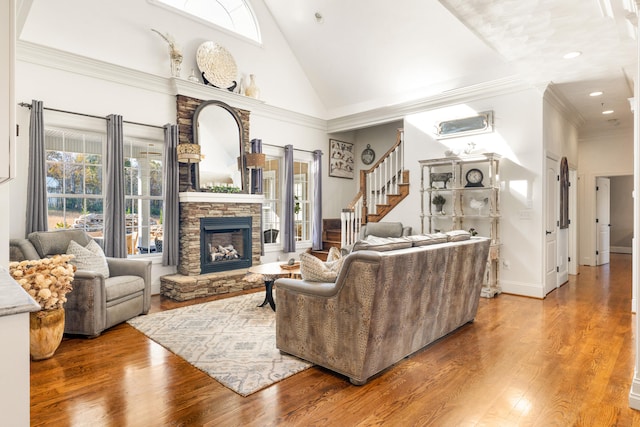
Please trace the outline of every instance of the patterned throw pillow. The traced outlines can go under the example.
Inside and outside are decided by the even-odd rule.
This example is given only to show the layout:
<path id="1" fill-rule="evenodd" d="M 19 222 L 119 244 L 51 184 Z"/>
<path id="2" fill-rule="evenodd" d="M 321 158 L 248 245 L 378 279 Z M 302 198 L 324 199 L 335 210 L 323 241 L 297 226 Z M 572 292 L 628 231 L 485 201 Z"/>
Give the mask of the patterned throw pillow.
<path id="1" fill-rule="evenodd" d="M 70 262 L 76 265 L 78 270 L 87 270 L 102 274 L 105 279 L 109 278 L 109 269 L 105 255 L 101 247 L 92 239 L 87 246 L 83 247 L 75 241 L 71 240 L 67 249 L 67 253 L 76 256 Z"/>
<path id="2" fill-rule="evenodd" d="M 335 282 L 342 265 L 344 258 L 340 257 L 339 259 L 332 261 L 324 262 L 318 258 L 308 253 L 302 253 L 300 256 L 300 269 L 301 275 L 304 280 L 318 282 Z"/>

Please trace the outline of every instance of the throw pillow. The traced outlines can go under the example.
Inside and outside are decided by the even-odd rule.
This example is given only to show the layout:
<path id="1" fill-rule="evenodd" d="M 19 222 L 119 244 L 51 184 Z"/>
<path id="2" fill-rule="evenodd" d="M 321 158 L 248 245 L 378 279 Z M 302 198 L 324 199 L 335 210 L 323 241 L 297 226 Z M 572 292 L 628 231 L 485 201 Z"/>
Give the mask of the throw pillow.
<path id="1" fill-rule="evenodd" d="M 301 275 L 304 280 L 318 282 L 335 282 L 344 260 L 342 257 L 334 261 L 325 262 L 310 254 L 306 253 L 302 253 L 300 256 L 300 269 Z"/>
<path id="2" fill-rule="evenodd" d="M 102 275 L 105 279 L 109 278 L 109 270 L 106 258 L 102 249 L 95 240 L 91 240 L 85 248 L 73 240 L 71 240 L 66 252 L 68 254 L 74 255 L 74 259 L 69 262 L 75 264 L 78 270 L 93 271 Z"/>
<path id="3" fill-rule="evenodd" d="M 342 254 L 340 250 L 336 247 L 331 247 L 329 250 L 327 257 L 327 262 L 334 261 L 339 259 L 342 258 Z"/>

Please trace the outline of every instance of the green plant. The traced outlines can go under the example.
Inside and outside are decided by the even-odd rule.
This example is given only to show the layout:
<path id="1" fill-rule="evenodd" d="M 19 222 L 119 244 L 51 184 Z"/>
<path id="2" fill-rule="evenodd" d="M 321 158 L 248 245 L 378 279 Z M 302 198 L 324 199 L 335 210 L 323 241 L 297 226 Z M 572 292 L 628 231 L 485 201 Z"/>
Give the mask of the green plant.
<path id="1" fill-rule="evenodd" d="M 294 195 L 294 213 L 297 214 L 300 212 L 301 208 L 298 196 Z"/>
<path id="2" fill-rule="evenodd" d="M 443 205 L 446 203 L 446 199 L 442 195 L 438 194 L 433 197 L 432 202 L 435 205 Z"/>

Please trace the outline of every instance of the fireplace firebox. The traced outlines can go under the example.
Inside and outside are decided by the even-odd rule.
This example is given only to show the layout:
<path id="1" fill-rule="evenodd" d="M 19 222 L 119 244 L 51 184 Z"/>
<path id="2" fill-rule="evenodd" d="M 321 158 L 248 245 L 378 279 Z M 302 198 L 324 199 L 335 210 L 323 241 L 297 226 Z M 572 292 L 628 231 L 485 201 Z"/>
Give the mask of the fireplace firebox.
<path id="1" fill-rule="evenodd" d="M 201 274 L 231 270 L 251 267 L 252 263 L 252 217 L 219 217 L 214 218 L 200 218 L 200 250 Z"/>

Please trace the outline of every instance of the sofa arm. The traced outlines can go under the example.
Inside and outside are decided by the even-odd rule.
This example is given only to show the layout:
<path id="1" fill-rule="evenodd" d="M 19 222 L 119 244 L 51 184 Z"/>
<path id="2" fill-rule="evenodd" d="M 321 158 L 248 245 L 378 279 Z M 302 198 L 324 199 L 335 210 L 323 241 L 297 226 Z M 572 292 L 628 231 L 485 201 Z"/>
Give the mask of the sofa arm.
<path id="1" fill-rule="evenodd" d="M 335 295 L 338 289 L 335 282 L 310 282 L 305 280 L 285 278 L 280 278 L 275 281 L 275 287 L 285 289 L 294 292 L 308 295 L 312 295 L 326 297 L 330 297 Z"/>
<path id="2" fill-rule="evenodd" d="M 104 278 L 100 274 L 90 271 L 81 271 L 79 270 L 75 272 L 74 279 L 72 283 L 73 290 L 67 294 L 67 301 L 64 306 L 65 310 L 65 333 L 92 336 L 97 336 L 105 329 L 106 321 L 106 292 L 104 282 Z"/>
<path id="3" fill-rule="evenodd" d="M 123 258 L 108 258 L 107 259 L 110 276 L 119 276 L 130 275 L 142 277 L 145 284 L 143 295 L 143 314 L 146 314 L 150 310 L 151 287 L 151 260 L 135 260 Z"/>
<path id="4" fill-rule="evenodd" d="M 36 260 L 40 259 L 40 257 L 32 243 L 27 239 L 21 238 L 23 239 L 17 238 L 19 239 L 10 239 L 10 261 Z"/>

